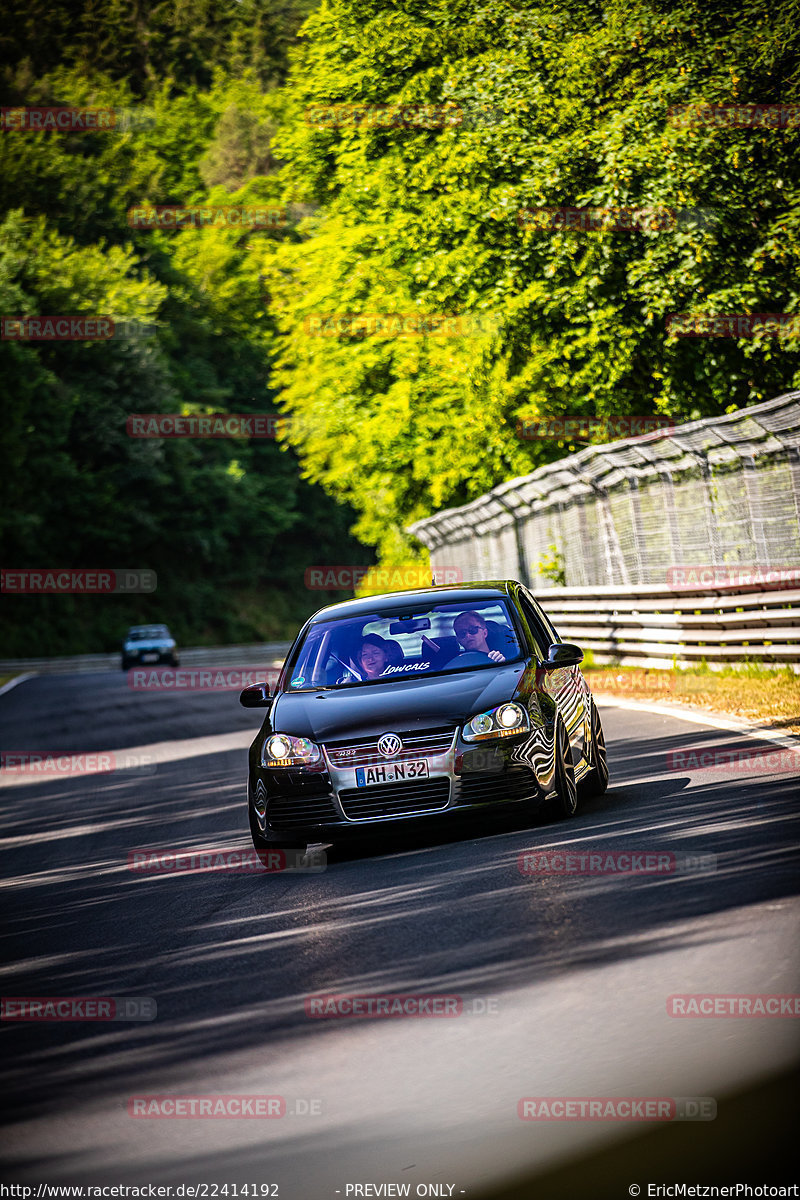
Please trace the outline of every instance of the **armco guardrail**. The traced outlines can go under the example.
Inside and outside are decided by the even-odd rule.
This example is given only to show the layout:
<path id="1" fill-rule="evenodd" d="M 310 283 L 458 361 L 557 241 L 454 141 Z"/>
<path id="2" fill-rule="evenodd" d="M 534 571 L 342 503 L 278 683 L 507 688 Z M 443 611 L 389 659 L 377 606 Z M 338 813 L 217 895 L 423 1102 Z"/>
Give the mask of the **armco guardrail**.
<path id="1" fill-rule="evenodd" d="M 717 665 L 754 658 L 768 665 L 800 664 L 800 589 L 767 589 L 757 584 L 671 589 L 651 585 L 636 588 L 594 587 L 535 589 L 535 594 L 564 640 L 576 642 L 600 663 L 617 662 L 625 665 L 670 669 L 674 662 L 686 667 L 704 660 Z M 187 648 L 179 653 L 182 667 L 244 666 L 251 667 L 281 665 L 292 643 L 282 642 L 243 646 Z M 0 660 L 0 675 L 32 672 L 43 674 L 120 670 L 120 653 L 59 658 Z"/>
<path id="2" fill-rule="evenodd" d="M 596 662 L 669 669 L 675 664 L 686 667 L 704 660 L 714 666 L 750 659 L 772 666 L 800 664 L 800 588 L 766 590 L 761 583 L 746 585 L 726 585 L 674 590 L 651 585 L 633 588 L 595 587 L 536 589 L 535 594 L 563 638 L 593 652 Z"/>
<path id="3" fill-rule="evenodd" d="M 236 645 L 224 647 L 198 647 L 179 649 L 179 659 L 182 667 L 221 667 L 226 666 L 269 667 L 277 663 L 281 666 L 290 646 L 290 641 L 250 645 Z M 121 670 L 121 652 L 56 658 L 37 658 L 0 660 L 0 675 L 32 672 L 43 674 Z"/>

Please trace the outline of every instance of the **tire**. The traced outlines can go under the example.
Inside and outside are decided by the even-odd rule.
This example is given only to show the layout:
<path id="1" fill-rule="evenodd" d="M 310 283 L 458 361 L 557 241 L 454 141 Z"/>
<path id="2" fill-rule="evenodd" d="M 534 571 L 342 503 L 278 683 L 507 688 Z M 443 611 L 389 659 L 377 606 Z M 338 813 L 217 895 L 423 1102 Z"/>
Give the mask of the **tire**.
<path id="1" fill-rule="evenodd" d="M 560 818 L 570 818 L 576 815 L 578 804 L 577 788 L 571 747 L 563 720 L 559 717 L 556 723 L 554 742 L 554 787 L 557 795 L 551 802 L 551 808 L 554 815 Z"/>
<path id="2" fill-rule="evenodd" d="M 265 838 L 261 832 L 252 806 L 248 803 L 248 809 L 250 832 L 254 848 L 262 862 L 266 864 L 266 856 L 270 851 L 279 850 L 292 850 L 305 852 L 307 848 L 307 843 L 298 841 L 274 840 Z"/>
<path id="3" fill-rule="evenodd" d="M 601 796 L 606 792 L 609 781 L 609 775 L 605 742 L 600 716 L 596 705 L 592 697 L 591 701 L 590 742 L 589 753 L 590 771 L 581 781 L 579 785 L 579 793 L 580 797 L 592 798 Z"/>
<path id="4" fill-rule="evenodd" d="M 131 665 L 129 661 L 126 657 L 122 657 L 122 671 L 127 672 L 130 668 Z"/>

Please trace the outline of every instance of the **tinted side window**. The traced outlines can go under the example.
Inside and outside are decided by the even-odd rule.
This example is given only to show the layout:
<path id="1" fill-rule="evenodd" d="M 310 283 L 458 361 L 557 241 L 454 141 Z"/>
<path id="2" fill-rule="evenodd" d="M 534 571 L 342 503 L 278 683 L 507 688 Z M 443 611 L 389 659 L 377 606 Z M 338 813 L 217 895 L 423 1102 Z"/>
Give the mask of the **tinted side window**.
<path id="1" fill-rule="evenodd" d="M 546 632 L 548 640 L 548 644 L 555 644 L 561 641 L 560 636 L 539 604 L 531 597 L 531 604 L 538 616 L 539 622 Z"/>
<path id="2" fill-rule="evenodd" d="M 519 604 L 534 641 L 536 655 L 541 660 L 546 660 L 548 647 L 551 641 L 548 631 L 539 614 L 523 592 L 519 592 Z"/>

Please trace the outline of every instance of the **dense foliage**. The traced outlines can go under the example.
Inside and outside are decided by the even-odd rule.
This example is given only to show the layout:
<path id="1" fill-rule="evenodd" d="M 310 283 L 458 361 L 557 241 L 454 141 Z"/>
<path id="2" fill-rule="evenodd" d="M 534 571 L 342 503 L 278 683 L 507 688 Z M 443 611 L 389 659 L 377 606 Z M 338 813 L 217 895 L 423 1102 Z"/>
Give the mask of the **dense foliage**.
<path id="1" fill-rule="evenodd" d="M 509 4 L 508 0 L 329 0 L 307 21 L 286 96 L 287 118 L 277 140 L 289 195 L 319 207 L 305 225 L 306 242 L 266 247 L 281 300 L 282 362 L 279 376 L 303 461 L 312 477 L 361 513 L 357 531 L 390 558 L 402 552 L 404 525 L 568 452 L 575 444 L 520 440 L 516 422 L 558 415 L 664 414 L 680 422 L 768 399 L 800 382 L 800 338 L 784 336 L 679 338 L 666 332 L 671 313 L 783 313 L 800 311 L 800 109 L 792 126 L 728 127 L 670 117 L 671 105 L 800 102 L 800 4 L 795 0 L 548 0 Z M 315 314 L 471 313 L 490 315 L 498 325 L 476 336 L 398 336 L 371 328 L 319 337 Z M 564 206 L 672 213 L 664 228 L 579 231 L 519 227 L 519 210 Z M 318 105 L 445 106 L 452 116 L 391 127 L 379 118 L 322 120 Z"/>
<path id="2" fill-rule="evenodd" d="M 9 652 L 99 649 L 114 643 L 127 620 L 171 620 L 182 642 L 284 634 L 319 601 L 301 582 L 308 564 L 365 562 L 369 555 L 347 528 L 392 563 L 414 554 L 405 526 L 574 449 L 578 442 L 521 440 L 517 423 L 562 415 L 660 414 L 677 421 L 720 413 L 768 398 L 800 383 L 800 340 L 796 335 L 680 338 L 666 328 L 669 314 L 800 312 L 800 113 L 780 125 L 732 126 L 670 116 L 675 105 L 800 104 L 800 0 L 528 0 L 286 0 L 228 2 L 12 0 L 1 32 L 3 105 L 106 105 L 133 115 L 129 126 L 94 134 L 5 133 L 0 138 L 0 312 L 9 315 L 103 313 L 135 324 L 112 342 L 0 342 L 5 421 L 0 455 L 2 562 L 10 566 L 150 567 L 160 575 L 155 597 L 2 599 Z M 292 414 L 288 439 L 272 441 L 135 441 L 124 430 L 130 412 L 274 412 Z M 289 223 L 259 230 L 215 227 L 170 231 L 130 227 L 127 213 L 138 204 L 292 205 Z M 524 211 L 562 207 L 672 214 L 666 222 L 571 231 L 519 218 Z M 400 336 L 389 314 L 463 319 Z M 365 318 L 344 332 L 328 323 L 335 315 Z"/>
<path id="3" fill-rule="evenodd" d="M 251 245 L 259 241 L 297 238 L 291 224 L 260 230 L 212 227 L 173 231 L 130 228 L 128 209 L 141 204 L 274 204 L 280 192 L 270 145 L 281 100 L 268 85 L 282 75 L 286 46 L 264 32 L 270 22 L 284 29 L 284 42 L 302 20 L 304 7 L 265 9 L 257 22 L 246 5 L 200 6 L 156 5 L 149 15 L 129 4 L 43 6 L 26 4 L 4 30 L 23 30 L 14 71 L 6 69 L 3 105 L 72 105 L 110 108 L 135 115 L 130 129 L 75 134 L 10 132 L 0 135 L 0 312 L 6 316 L 101 314 L 126 322 L 124 336 L 108 341 L 2 341 L 0 350 L 4 421 L 0 452 L 0 559 L 4 567 L 135 567 L 156 570 L 159 587 L 155 595 L 111 598 L 2 596 L 3 653 L 24 655 L 112 649 L 130 622 L 166 619 L 181 642 L 254 640 L 292 634 L 300 618 L 328 600 L 305 589 L 304 572 L 309 563 L 364 562 L 366 550 L 347 535 L 353 515 L 301 478 L 296 456 L 273 440 L 136 440 L 127 435 L 129 413 L 276 412 L 269 367 L 276 339 Z M 137 11 L 136 39 L 129 29 Z"/>

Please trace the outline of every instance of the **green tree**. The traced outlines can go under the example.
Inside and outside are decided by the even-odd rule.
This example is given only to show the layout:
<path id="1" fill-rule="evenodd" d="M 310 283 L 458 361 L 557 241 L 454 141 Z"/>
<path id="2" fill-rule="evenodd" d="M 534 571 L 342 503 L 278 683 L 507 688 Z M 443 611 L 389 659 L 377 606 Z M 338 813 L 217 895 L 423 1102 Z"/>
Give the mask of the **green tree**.
<path id="1" fill-rule="evenodd" d="M 800 382 L 800 338 L 677 338 L 666 330 L 669 313 L 799 312 L 800 202 L 798 127 L 730 128 L 681 123 L 669 115 L 672 105 L 798 101 L 798 4 L 707 0 L 532 3 L 522 9 L 503 0 L 427 0 L 398 8 L 384 0 L 332 0 L 308 20 L 286 92 L 286 118 L 274 148 L 285 161 L 286 195 L 318 206 L 301 243 L 253 247 L 281 300 L 276 314 L 283 337 L 279 379 L 306 473 L 360 512 L 357 532 L 389 558 L 405 552 L 404 525 L 575 448 L 569 443 L 525 443 L 516 436 L 516 422 L 557 415 L 664 414 L 679 422 L 763 400 Z M 478 313 L 496 319 L 498 331 L 467 337 L 314 336 L 314 314 Z M 672 213 L 671 228 L 583 233 L 520 228 L 521 210 L 564 206 L 634 209 Z M 326 123 L 313 114 L 323 105 L 444 105 L 439 124 Z"/>
<path id="2" fill-rule="evenodd" d="M 0 362 L 6 421 L 0 460 L 0 543 L 4 566 L 146 566 L 158 572 L 158 593 L 134 598 L 3 597 L 1 613 L 6 653 L 53 653 L 114 648 L 127 622 L 169 619 L 181 642 L 287 636 L 321 600 L 303 588 L 304 569 L 315 562 L 363 562 L 364 550 L 347 534 L 353 515 L 302 479 L 294 452 L 274 441 L 142 441 L 127 436 L 126 421 L 133 412 L 273 412 L 276 404 L 268 373 L 276 339 L 251 242 L 296 237 L 291 229 L 204 228 L 170 232 L 137 228 L 129 224 L 128 209 L 157 204 L 276 205 L 280 194 L 268 143 L 281 100 L 263 90 L 254 72 L 233 80 L 217 67 L 209 89 L 155 82 L 146 108 L 151 127 L 89 135 L 9 134 L 0 138 L 0 192 L 8 215 L 0 229 L 0 313 L 7 317 L 38 315 L 107 315 L 130 326 L 111 341 L 51 342 L 2 340 Z M 130 88 L 107 75 L 60 65 L 30 89 L 27 102 L 128 108 L 133 100 Z M 213 171 L 215 157 L 224 164 L 231 130 L 247 151 L 221 179 Z"/>
<path id="3" fill-rule="evenodd" d="M 313 8 L 313 0 L 242 0 L 222 5 L 213 0 L 196 0 L 190 5 L 168 0 L 103 0 L 102 4 L 81 0 L 7 0 L 0 39 L 0 58 L 7 63 L 24 65 L 22 72 L 7 68 L 4 77 L 10 103 L 28 103 L 24 82 L 33 83 L 62 65 L 82 73 L 99 71 L 127 84 L 135 96 L 143 99 L 169 79 L 176 93 L 192 88 L 208 90 L 216 67 L 234 76 L 252 70 L 264 88 L 274 87 L 285 75 L 287 50 L 294 44 L 298 27 Z"/>

